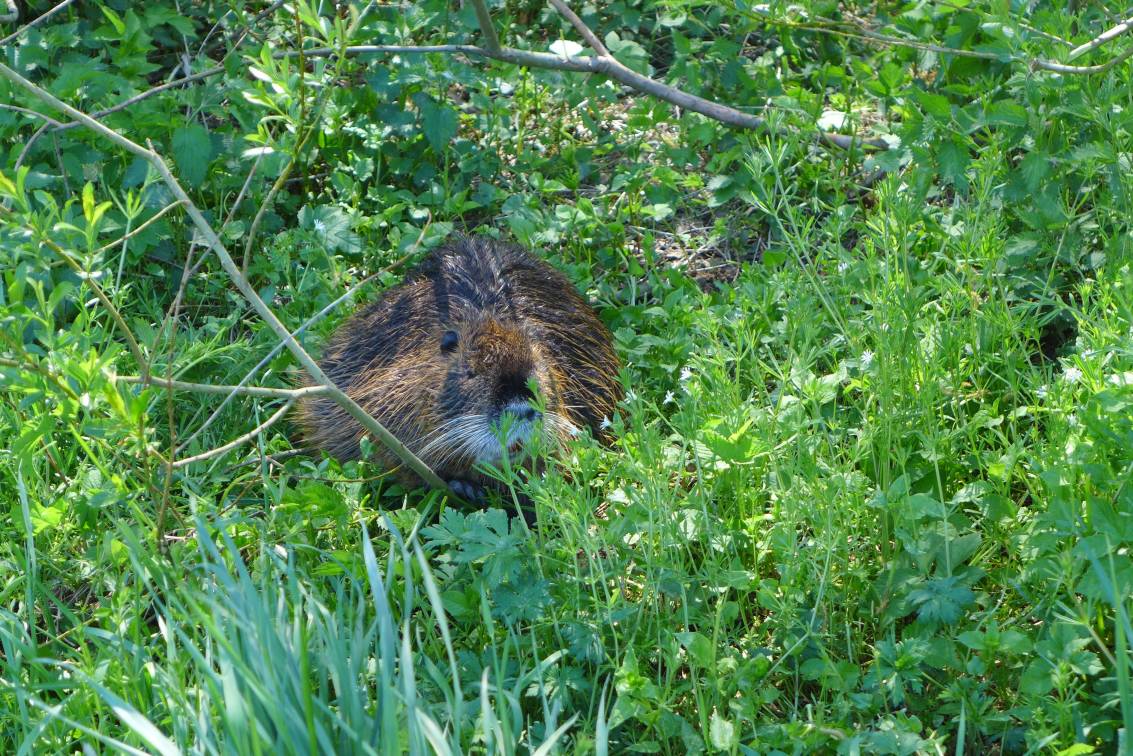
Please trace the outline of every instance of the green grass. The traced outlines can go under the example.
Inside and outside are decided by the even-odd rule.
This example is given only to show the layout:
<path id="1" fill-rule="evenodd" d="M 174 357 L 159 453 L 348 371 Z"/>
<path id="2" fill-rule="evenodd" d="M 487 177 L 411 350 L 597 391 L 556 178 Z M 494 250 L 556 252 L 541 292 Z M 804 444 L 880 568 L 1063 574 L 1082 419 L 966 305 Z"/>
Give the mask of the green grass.
<path id="1" fill-rule="evenodd" d="M 163 458 L 203 453 L 247 432 L 276 410 L 278 401 L 145 389 L 113 380 L 140 371 L 113 319 L 43 239 L 50 239 L 89 271 L 119 309 L 156 374 L 212 384 L 288 385 L 296 366 L 267 330 L 208 258 L 177 297 L 193 236 L 176 210 L 116 248 L 101 249 L 152 216 L 170 197 L 143 165 L 80 129 L 38 139 L 14 168 L 38 121 L 0 108 L 0 387 L 0 752 L 317 753 L 1119 753 L 1133 739 L 1133 256 L 1130 241 L 1133 106 L 1128 65 L 1101 76 L 1061 77 L 800 30 L 715 4 L 623 2 L 583 16 L 626 43 L 616 54 L 689 89 L 730 102 L 774 102 L 779 134 L 744 134 L 571 75 L 463 65 L 449 58 L 315 61 L 302 79 L 243 39 L 226 73 L 107 117 L 106 124 L 166 152 L 193 195 L 240 257 L 267 189 L 292 158 L 296 166 L 259 228 L 248 276 L 289 327 L 305 323 L 373 272 L 385 271 L 301 336 L 313 349 L 352 307 L 373 296 L 455 229 L 514 237 L 568 272 L 614 331 L 628 395 L 610 449 L 583 437 L 544 478 L 508 481 L 535 501 L 540 523 L 533 530 L 499 510 L 454 510 L 437 494 L 400 488 L 369 465 L 288 456 L 290 427 L 281 423 L 235 451 L 167 473 Z M 86 112 L 108 106 L 166 76 L 223 15 L 212 63 L 232 48 L 251 16 L 238 2 L 188 10 L 71 8 L 27 36 L 6 61 Z M 351 41 L 312 10 L 283 8 L 255 23 L 274 49 L 341 43 L 476 41 L 465 12 L 425 1 L 400 14 L 378 8 Z M 980 4 L 963 11 L 944 3 L 888 10 L 876 23 L 924 41 L 1052 58 L 1063 49 Z M 902 148 L 867 159 L 816 148 L 805 132 L 824 108 L 841 109 L 902 140 Z M 537 50 L 567 31 L 538 6 L 512 1 L 492 9 L 507 43 Z M 1027 24 L 1081 44 L 1109 24 L 1092 6 L 1073 18 L 1039 5 Z M 233 205 L 262 145 L 269 146 L 242 204 Z M 890 173 L 863 194 L 857 178 L 878 165 Z M 0 101 L 42 107 L 3 84 Z"/>

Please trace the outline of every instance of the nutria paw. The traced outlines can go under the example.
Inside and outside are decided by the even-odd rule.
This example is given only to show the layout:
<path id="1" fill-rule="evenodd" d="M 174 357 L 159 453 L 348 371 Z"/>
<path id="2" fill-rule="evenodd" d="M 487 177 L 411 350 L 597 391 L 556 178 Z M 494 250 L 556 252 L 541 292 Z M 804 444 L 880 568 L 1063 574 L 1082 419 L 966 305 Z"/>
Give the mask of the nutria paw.
<path id="1" fill-rule="evenodd" d="M 483 487 L 461 479 L 455 479 L 448 481 L 449 488 L 459 497 L 472 504 L 479 504 L 483 503 L 485 499 L 485 495 Z"/>

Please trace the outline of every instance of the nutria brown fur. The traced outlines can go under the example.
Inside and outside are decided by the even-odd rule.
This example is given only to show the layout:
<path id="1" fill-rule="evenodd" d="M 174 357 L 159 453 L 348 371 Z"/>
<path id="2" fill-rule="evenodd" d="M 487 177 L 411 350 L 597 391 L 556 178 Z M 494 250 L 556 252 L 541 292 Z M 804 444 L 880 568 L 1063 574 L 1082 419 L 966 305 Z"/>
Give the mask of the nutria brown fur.
<path id="1" fill-rule="evenodd" d="M 517 247 L 485 238 L 460 238 L 435 251 L 400 284 L 350 318 L 330 339 L 319 365 L 333 381 L 463 495 L 487 481 L 472 468 L 476 462 L 497 462 L 502 454 L 500 427 L 507 429 L 506 448 L 515 453 L 537 426 L 541 406 L 545 440 L 560 442 L 584 427 L 603 438 L 603 420 L 612 417 L 622 394 L 618 376 L 619 365 L 608 330 L 564 275 Z M 307 443 L 343 461 L 359 457 L 363 427 L 326 396 L 312 396 L 300 402 L 298 419 Z M 380 461 L 393 468 L 399 461 L 376 442 Z M 402 478 L 417 483 L 410 472 Z M 532 385 L 543 402 L 530 392 Z"/>

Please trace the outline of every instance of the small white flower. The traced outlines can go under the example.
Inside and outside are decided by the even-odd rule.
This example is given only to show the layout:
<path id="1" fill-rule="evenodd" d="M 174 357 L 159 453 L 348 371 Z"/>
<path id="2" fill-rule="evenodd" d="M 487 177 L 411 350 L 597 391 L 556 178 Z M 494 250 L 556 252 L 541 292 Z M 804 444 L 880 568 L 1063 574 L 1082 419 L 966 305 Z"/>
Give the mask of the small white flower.
<path id="1" fill-rule="evenodd" d="M 604 416 L 600 424 L 600 429 L 605 430 L 609 429 L 612 425 L 612 424 L 609 418 Z"/>
<path id="2" fill-rule="evenodd" d="M 663 400 L 663 404 L 667 404 L 675 402 L 675 394 L 671 391 L 667 391 L 665 396 Z"/>
<path id="3" fill-rule="evenodd" d="M 318 233 L 324 233 L 326 229 L 326 223 L 321 219 L 315 219 L 313 222 L 313 226 L 314 230 Z"/>
<path id="4" fill-rule="evenodd" d="M 849 263 L 843 261 L 838 264 L 837 269 L 839 273 L 845 273 L 850 267 Z"/>
<path id="5" fill-rule="evenodd" d="M 1048 397 L 1049 393 L 1049 387 L 1045 385 L 1039 387 L 1036 391 L 1036 395 L 1040 400 L 1044 400 Z"/>
<path id="6" fill-rule="evenodd" d="M 625 397 L 628 402 L 636 402 L 638 397 L 636 393 L 633 389 L 629 389 L 626 393 Z"/>
<path id="7" fill-rule="evenodd" d="M 683 367 L 680 372 L 679 379 L 681 383 L 686 383 L 692 376 L 692 371 L 687 367 Z"/>
<path id="8" fill-rule="evenodd" d="M 870 350 L 864 350 L 860 359 L 860 364 L 863 369 L 868 369 L 873 364 L 874 358 L 874 353 Z"/>
<path id="9" fill-rule="evenodd" d="M 1065 370 L 1063 376 L 1066 381 L 1072 383 L 1077 382 L 1083 375 L 1081 370 L 1075 367 L 1070 367 Z"/>

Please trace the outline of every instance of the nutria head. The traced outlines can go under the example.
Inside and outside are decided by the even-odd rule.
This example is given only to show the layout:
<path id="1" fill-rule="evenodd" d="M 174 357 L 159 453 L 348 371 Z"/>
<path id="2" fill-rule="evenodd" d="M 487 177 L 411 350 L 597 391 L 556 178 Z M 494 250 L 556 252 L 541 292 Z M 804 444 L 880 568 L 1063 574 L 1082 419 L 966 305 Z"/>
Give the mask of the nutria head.
<path id="1" fill-rule="evenodd" d="M 539 434 L 543 441 L 555 441 L 577 431 L 562 413 L 559 382 L 539 341 L 530 337 L 519 325 L 488 316 L 468 321 L 438 332 L 435 345 L 443 370 L 443 378 L 436 395 L 433 414 L 438 423 L 420 450 L 421 457 L 435 459 L 443 468 L 459 460 L 469 464 L 499 462 L 505 448 L 511 456 L 520 455 Z"/>

